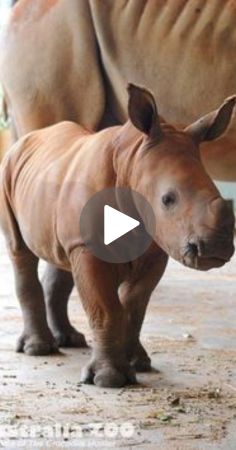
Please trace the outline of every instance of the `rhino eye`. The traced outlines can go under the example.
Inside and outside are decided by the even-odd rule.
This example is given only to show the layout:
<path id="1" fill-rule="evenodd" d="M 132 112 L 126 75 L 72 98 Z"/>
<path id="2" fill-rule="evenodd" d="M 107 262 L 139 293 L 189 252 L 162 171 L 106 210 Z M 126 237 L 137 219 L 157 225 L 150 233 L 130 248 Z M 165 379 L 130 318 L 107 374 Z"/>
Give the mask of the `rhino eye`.
<path id="1" fill-rule="evenodd" d="M 171 207 L 172 206 L 176 203 L 177 197 L 176 199 L 176 194 L 174 192 L 170 192 L 162 196 L 162 204 L 167 208 Z"/>

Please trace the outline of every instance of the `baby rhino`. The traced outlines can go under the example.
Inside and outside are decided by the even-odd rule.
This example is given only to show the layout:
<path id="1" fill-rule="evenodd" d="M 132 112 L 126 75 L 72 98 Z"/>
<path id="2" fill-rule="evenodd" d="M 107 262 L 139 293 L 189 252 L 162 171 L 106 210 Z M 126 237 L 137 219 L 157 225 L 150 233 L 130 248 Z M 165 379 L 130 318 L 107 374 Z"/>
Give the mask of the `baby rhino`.
<path id="1" fill-rule="evenodd" d="M 208 114 L 184 130 L 179 130 L 168 124 L 158 115 L 155 99 L 149 90 L 130 84 L 128 88 L 129 100 L 128 104 L 129 120 L 122 126 L 112 127 L 94 134 L 71 122 L 63 122 L 47 128 L 32 132 L 19 140 L 11 149 L 3 161 L 0 174 L 0 222 L 14 269 L 16 289 L 24 319 L 24 328 L 16 349 L 30 355 L 44 355 L 56 351 L 59 346 L 86 346 L 85 337 L 71 326 L 67 313 L 67 304 L 74 282 L 79 293 L 93 332 L 94 340 L 92 359 L 82 373 L 82 381 L 106 387 L 119 387 L 136 381 L 135 370 L 150 370 L 150 359 L 140 341 L 140 332 L 147 305 L 153 290 L 163 275 L 169 255 L 189 267 L 205 270 L 221 266 L 230 260 L 234 250 L 233 245 L 234 217 L 231 207 L 221 196 L 204 169 L 200 159 L 199 144 L 204 141 L 218 138 L 226 129 L 230 121 L 236 100 L 235 96 L 227 99 L 218 110 Z M 85 247 L 80 234 L 79 217 L 83 207 L 93 194 L 107 187 L 124 186 L 142 194 L 153 208 L 156 226 L 152 244 L 141 257 L 127 264 L 115 264 L 104 262 L 96 257 Z M 49 263 L 41 285 L 38 276 L 38 265 L 40 257 Z"/>

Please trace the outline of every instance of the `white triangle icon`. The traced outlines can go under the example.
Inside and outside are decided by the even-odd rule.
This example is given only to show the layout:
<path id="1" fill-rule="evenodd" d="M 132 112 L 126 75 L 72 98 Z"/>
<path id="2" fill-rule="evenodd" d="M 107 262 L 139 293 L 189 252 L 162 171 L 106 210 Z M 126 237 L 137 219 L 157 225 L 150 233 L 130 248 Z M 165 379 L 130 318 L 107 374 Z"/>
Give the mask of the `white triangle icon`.
<path id="1" fill-rule="evenodd" d="M 140 225 L 140 222 L 125 214 L 105 204 L 104 209 L 104 244 L 107 245 L 116 240 L 133 229 Z"/>

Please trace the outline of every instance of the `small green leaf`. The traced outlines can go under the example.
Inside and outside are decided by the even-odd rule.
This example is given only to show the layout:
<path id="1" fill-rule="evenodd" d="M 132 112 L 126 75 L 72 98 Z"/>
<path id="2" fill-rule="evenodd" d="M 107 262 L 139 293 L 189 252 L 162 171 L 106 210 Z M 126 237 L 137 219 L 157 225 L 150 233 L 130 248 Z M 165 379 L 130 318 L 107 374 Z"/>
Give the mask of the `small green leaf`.
<path id="1" fill-rule="evenodd" d="M 170 422 L 173 418 L 173 416 L 167 414 L 163 414 L 159 416 L 159 420 L 163 422 Z"/>

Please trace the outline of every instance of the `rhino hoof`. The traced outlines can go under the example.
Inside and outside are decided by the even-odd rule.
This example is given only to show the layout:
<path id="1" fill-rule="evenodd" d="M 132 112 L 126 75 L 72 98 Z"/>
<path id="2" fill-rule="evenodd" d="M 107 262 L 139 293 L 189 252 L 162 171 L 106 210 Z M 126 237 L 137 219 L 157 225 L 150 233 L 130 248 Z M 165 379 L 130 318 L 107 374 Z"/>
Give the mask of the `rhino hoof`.
<path id="1" fill-rule="evenodd" d="M 18 341 L 16 347 L 16 352 L 22 352 L 28 355 L 33 356 L 43 356 L 58 352 L 58 348 L 57 345 L 53 339 L 51 339 L 48 341 L 38 336 L 29 337 L 21 336 Z"/>
<path id="2" fill-rule="evenodd" d="M 86 340 L 83 334 L 73 328 L 68 331 L 60 332 L 54 334 L 54 337 L 57 345 L 60 347 L 77 348 L 88 347 Z"/>
<path id="3" fill-rule="evenodd" d="M 137 372 L 151 372 L 152 370 L 151 361 L 149 357 L 147 358 L 134 358 L 131 362 L 132 367 L 134 367 Z"/>
<path id="4" fill-rule="evenodd" d="M 136 351 L 131 360 L 131 366 L 138 372 L 148 372 L 152 371 L 151 362 L 151 360 L 141 343 L 140 342 L 136 350 Z"/>
<path id="5" fill-rule="evenodd" d="M 127 382 L 126 377 L 124 374 L 113 368 L 105 368 L 98 371 L 94 378 L 94 384 L 98 386 L 99 387 L 103 387 L 107 388 L 111 387 L 118 387 L 116 388 L 123 387 Z"/>
<path id="6" fill-rule="evenodd" d="M 125 372 L 120 371 L 114 367 L 108 366 L 98 369 L 95 374 L 91 366 L 88 366 L 82 370 L 81 382 L 88 384 L 94 384 L 99 387 L 110 388 L 119 388 L 124 386 L 128 384 L 136 384 L 137 382 L 135 374 L 132 368 L 130 368 Z"/>

